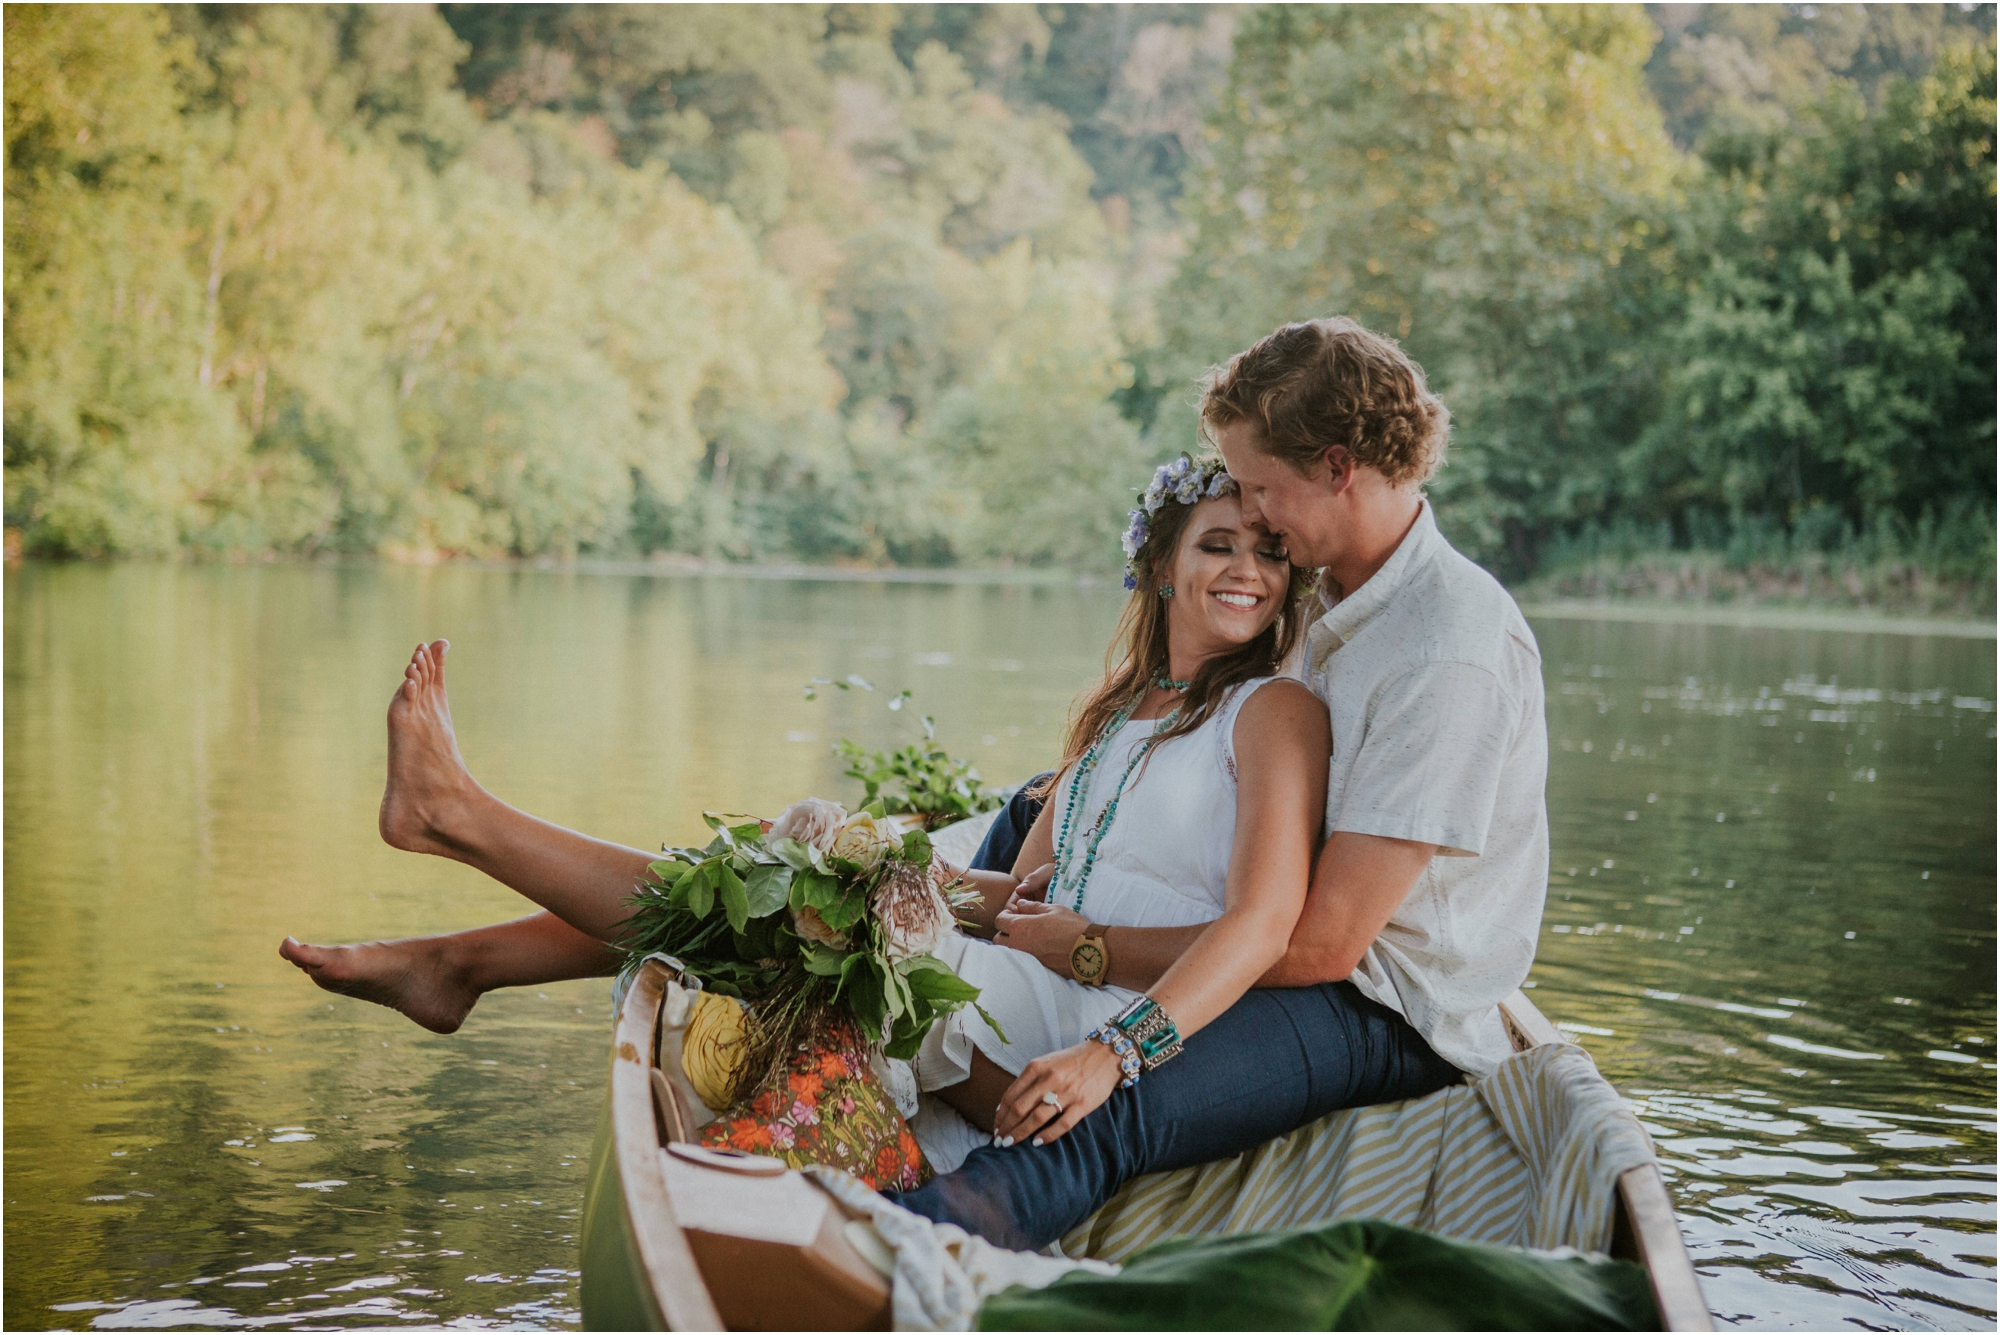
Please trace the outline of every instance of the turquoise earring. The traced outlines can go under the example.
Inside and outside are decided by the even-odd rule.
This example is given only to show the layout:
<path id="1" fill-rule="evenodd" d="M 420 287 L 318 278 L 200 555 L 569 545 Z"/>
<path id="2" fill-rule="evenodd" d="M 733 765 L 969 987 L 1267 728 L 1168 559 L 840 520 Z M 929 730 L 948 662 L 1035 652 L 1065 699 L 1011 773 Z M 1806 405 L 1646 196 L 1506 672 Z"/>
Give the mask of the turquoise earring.
<path id="1" fill-rule="evenodd" d="M 1171 584 L 1167 584 L 1160 587 L 1157 594 L 1163 599 L 1170 599 L 1174 597 L 1175 591 Z"/>

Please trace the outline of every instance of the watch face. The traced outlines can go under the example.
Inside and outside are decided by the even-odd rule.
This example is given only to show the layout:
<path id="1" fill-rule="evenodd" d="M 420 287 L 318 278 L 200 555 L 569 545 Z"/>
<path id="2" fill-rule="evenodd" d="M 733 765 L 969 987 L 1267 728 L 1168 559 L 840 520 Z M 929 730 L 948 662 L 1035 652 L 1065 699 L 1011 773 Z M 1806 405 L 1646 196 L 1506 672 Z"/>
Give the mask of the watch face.
<path id="1" fill-rule="evenodd" d="M 1095 942 L 1086 940 L 1077 944 L 1071 952 L 1070 963 L 1073 974 L 1081 981 L 1094 982 L 1103 975 L 1107 963 L 1105 953 Z"/>

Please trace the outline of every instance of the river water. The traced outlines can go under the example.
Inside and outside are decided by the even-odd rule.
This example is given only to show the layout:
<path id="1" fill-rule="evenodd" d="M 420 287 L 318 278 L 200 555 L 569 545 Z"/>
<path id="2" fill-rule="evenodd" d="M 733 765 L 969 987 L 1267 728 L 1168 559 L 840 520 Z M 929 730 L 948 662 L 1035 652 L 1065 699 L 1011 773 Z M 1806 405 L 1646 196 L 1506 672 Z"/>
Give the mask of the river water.
<path id="1" fill-rule="evenodd" d="M 348 941 L 467 926 L 520 912 L 521 902 L 463 867 L 391 851 L 374 838 L 387 695 L 419 638 L 446 635 L 462 750 L 489 788 L 546 817 L 640 846 L 697 838 L 701 809 L 771 812 L 803 794 L 854 795 L 828 748 L 840 735 L 878 746 L 911 736 L 920 710 L 991 779 L 1018 778 L 1050 763 L 1067 699 L 1095 673 L 1122 595 L 1098 588 L 795 581 L 449 569 L 29 565 L 5 575 L 5 1323 L 9 1328 L 334 1327 L 401 1325 L 544 1329 L 577 1324 L 576 1240 L 585 1156 L 607 1073 L 607 985 L 588 981 L 486 997 L 457 1036 L 431 1036 L 384 1009 L 319 993 L 275 955 L 281 936 Z M 1532 995 L 1633 1102 L 1656 1137 L 1709 1302 L 1721 1321 L 1759 1328 L 1991 1329 L 1995 1320 L 1994 1185 L 1995 646 L 1992 640 L 1538 619 L 1548 687 L 1554 868 Z M 880 687 L 803 696 L 807 679 L 852 674 Z"/>

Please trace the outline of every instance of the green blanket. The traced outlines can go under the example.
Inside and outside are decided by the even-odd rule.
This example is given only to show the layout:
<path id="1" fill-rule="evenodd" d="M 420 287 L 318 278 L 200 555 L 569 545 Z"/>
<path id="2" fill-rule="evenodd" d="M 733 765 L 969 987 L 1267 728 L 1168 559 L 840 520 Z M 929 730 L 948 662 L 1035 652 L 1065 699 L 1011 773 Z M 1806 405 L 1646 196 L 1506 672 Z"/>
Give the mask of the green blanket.
<path id="1" fill-rule="evenodd" d="M 1395 1224 L 1365 1219 L 1298 1231 L 1172 1240 L 1142 1251 L 1114 1278 L 1075 1272 L 1042 1289 L 1011 1288 L 987 1300 L 978 1314 L 979 1330 L 1658 1330 L 1659 1320 L 1644 1269 L 1628 1262 L 1548 1259 L 1498 1247 L 1452 1242 Z"/>

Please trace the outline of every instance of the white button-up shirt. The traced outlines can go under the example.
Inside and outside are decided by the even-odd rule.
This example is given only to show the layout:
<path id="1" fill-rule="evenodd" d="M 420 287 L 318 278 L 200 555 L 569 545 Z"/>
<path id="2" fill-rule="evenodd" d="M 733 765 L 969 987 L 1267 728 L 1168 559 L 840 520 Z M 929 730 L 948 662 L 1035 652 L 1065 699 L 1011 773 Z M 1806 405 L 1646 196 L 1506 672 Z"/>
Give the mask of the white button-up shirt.
<path id="1" fill-rule="evenodd" d="M 1306 635 L 1303 678 L 1330 708 L 1332 748 L 1325 829 L 1437 844 L 1439 850 L 1350 977 L 1363 994 L 1402 1013 L 1440 1055 L 1473 1075 L 1487 1074 L 1511 1052 L 1496 1005 L 1526 979 L 1533 959 L 1547 886 L 1549 847 L 1546 807 L 1547 739 L 1539 649 L 1517 605 L 1493 577 L 1454 549 L 1437 530 L 1427 501 L 1413 526 L 1388 561 L 1358 589 L 1330 607 Z"/>

